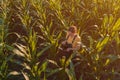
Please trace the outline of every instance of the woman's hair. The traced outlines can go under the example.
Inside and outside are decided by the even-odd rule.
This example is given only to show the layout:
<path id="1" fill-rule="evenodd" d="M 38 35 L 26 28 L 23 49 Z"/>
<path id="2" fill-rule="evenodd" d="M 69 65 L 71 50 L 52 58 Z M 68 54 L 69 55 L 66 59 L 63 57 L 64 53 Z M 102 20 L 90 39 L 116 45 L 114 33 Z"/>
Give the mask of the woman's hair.
<path id="1" fill-rule="evenodd" d="M 76 26 L 73 26 L 69 27 L 68 31 L 72 32 L 73 33 L 77 33 L 77 27 Z"/>

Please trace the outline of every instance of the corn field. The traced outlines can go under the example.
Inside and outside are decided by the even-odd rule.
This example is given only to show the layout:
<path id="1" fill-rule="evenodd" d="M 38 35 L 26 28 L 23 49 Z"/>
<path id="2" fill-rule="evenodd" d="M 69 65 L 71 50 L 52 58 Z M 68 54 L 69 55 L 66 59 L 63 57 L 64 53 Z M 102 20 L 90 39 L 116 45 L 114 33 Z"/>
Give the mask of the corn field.
<path id="1" fill-rule="evenodd" d="M 120 41 L 120 0 L 0 0 L 0 80 L 120 80 Z M 81 47 L 79 51 L 74 52 L 71 56 L 66 62 L 64 57 L 58 61 L 56 60 L 56 56 L 60 46 L 61 41 L 65 38 L 66 34 L 66 30 L 72 25 L 77 25 L 78 32 L 81 38 Z M 79 55 L 79 58 L 74 58 L 75 53 Z"/>

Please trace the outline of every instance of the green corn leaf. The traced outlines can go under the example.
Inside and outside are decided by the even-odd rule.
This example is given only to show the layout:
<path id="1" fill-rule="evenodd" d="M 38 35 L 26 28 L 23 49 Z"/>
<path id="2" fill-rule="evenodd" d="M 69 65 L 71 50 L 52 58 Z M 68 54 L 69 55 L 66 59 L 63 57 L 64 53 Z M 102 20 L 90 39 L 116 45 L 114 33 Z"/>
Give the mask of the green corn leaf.
<path id="1" fill-rule="evenodd" d="M 39 52 L 37 53 L 37 57 L 41 56 L 44 52 L 50 48 L 51 48 L 52 45 L 50 45 L 46 47 Z"/>
<path id="2" fill-rule="evenodd" d="M 101 41 L 99 41 L 97 45 L 96 46 L 96 47 L 99 53 L 102 49 L 103 49 L 108 42 L 109 40 L 109 36 L 107 36 Z"/>
<path id="3" fill-rule="evenodd" d="M 115 31 L 120 30 L 120 20 L 119 18 L 113 27 L 112 30 Z"/>
<path id="4" fill-rule="evenodd" d="M 110 63 L 110 59 L 107 59 L 105 63 L 105 67 L 106 66 Z"/>
<path id="5" fill-rule="evenodd" d="M 7 76 L 7 77 L 12 76 L 22 75 L 20 74 L 22 73 L 15 71 L 10 72 Z"/>
<path id="6" fill-rule="evenodd" d="M 63 68 L 56 68 L 58 69 L 50 70 L 50 73 L 47 75 L 48 77 L 54 75 L 54 74 L 59 72 L 63 70 Z"/>
<path id="7" fill-rule="evenodd" d="M 22 71 L 23 77 L 24 75 L 25 80 L 30 80 L 27 74 L 23 72 Z"/>

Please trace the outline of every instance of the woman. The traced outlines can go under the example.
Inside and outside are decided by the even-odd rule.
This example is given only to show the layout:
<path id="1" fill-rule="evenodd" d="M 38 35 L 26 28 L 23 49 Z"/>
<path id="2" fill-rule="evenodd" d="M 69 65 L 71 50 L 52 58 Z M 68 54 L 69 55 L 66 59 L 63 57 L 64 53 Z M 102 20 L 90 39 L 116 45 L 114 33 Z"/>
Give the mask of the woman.
<path id="1" fill-rule="evenodd" d="M 80 45 L 81 39 L 78 33 L 77 32 L 77 27 L 75 26 L 71 26 L 71 28 L 70 26 L 67 32 L 66 39 L 66 40 L 62 42 L 61 48 L 63 49 L 61 51 L 62 53 L 58 55 L 62 56 L 66 56 L 66 58 L 70 57 L 70 56 L 73 52 L 74 51 L 79 50 L 80 49 Z"/>

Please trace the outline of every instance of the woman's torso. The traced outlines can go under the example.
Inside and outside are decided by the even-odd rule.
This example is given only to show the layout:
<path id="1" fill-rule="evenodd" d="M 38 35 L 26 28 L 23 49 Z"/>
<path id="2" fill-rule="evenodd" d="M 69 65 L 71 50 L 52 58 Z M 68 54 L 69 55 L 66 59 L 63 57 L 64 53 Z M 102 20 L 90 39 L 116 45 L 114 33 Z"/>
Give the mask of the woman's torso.
<path id="1" fill-rule="evenodd" d="M 66 40 L 66 44 L 68 48 L 73 48 L 74 42 L 77 36 L 77 35 L 72 36 L 68 35 Z"/>

